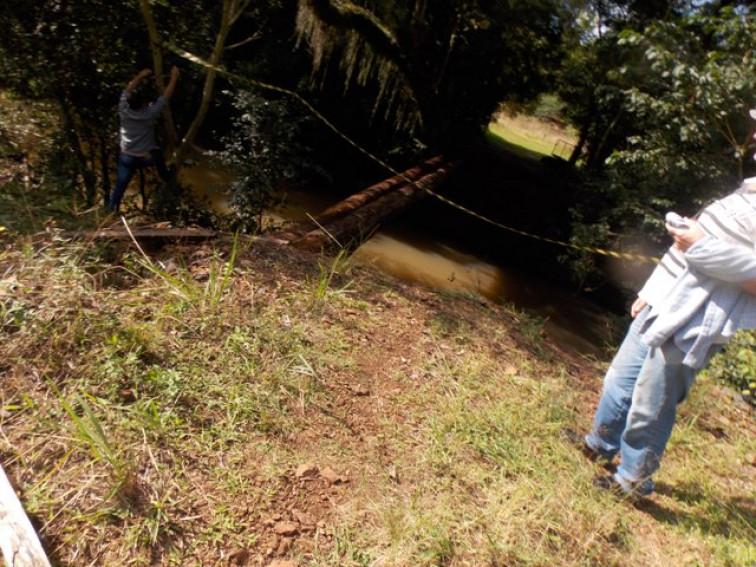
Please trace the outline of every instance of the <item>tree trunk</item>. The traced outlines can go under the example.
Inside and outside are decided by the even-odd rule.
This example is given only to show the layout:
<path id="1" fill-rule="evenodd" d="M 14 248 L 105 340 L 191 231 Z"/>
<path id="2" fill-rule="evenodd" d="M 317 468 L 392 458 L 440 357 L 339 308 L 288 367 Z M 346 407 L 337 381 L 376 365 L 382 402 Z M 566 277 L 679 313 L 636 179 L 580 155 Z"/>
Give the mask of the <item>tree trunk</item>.
<path id="1" fill-rule="evenodd" d="M 85 187 L 85 198 L 89 207 L 89 202 L 96 191 L 96 185 L 92 175 L 86 174 L 89 167 L 88 161 L 81 144 L 81 141 L 77 133 L 83 130 L 76 122 L 75 116 L 71 111 L 71 107 L 65 97 L 61 96 L 58 101 L 64 124 L 64 130 L 68 139 L 69 145 L 73 152 L 76 164 L 75 166 L 77 175 L 81 175 L 82 181 Z"/>
<path id="2" fill-rule="evenodd" d="M 165 88 L 165 83 L 163 75 L 163 59 L 160 44 L 160 39 L 148 0 L 140 0 L 140 7 L 150 39 L 154 70 L 154 75 L 159 94 L 163 92 Z M 165 123 L 170 151 L 174 151 L 177 146 L 178 139 L 170 108 L 167 104 L 164 110 Z"/>
<path id="3" fill-rule="evenodd" d="M 383 223 L 404 212 L 426 195 L 426 189 L 435 190 L 448 176 L 454 165 L 439 158 L 435 158 L 418 168 L 413 168 L 401 176 L 395 177 L 367 189 L 361 193 L 351 197 L 329 210 L 352 208 L 343 214 L 335 215 L 331 213 L 326 217 L 331 219 L 319 228 L 291 241 L 292 245 L 305 250 L 314 251 L 339 248 L 354 249 L 371 236 Z M 375 195 L 381 185 L 391 187 L 368 201 L 367 194 Z M 423 172 L 423 168 L 432 164 L 438 166 L 430 172 Z M 410 183 L 403 178 L 416 174 L 417 180 Z M 348 207 L 345 203 L 351 199 L 351 205 L 361 202 L 357 207 Z"/>
<path id="4" fill-rule="evenodd" d="M 444 161 L 442 156 L 436 156 L 420 165 L 365 189 L 330 207 L 315 217 L 314 221 L 322 226 L 345 216 L 374 200 L 394 190 L 400 186 L 416 180 L 422 176 L 442 166 Z"/>
<path id="5" fill-rule="evenodd" d="M 217 74 L 217 68 L 222 58 L 225 49 L 226 39 L 232 23 L 230 11 L 232 7 L 230 2 L 227 0 L 223 3 L 220 28 L 216 36 L 215 44 L 209 60 L 210 65 L 207 69 L 202 92 L 202 96 L 199 107 L 195 116 L 187 131 L 181 146 L 178 150 L 179 157 L 185 153 L 185 148 L 190 147 L 205 119 L 214 90 L 214 85 Z"/>
<path id="6" fill-rule="evenodd" d="M 106 139 L 100 137 L 100 161 L 102 184 L 102 195 L 104 199 L 103 202 L 106 204 L 112 189 L 110 174 L 111 167 L 109 145 Z M 92 206 L 92 204 L 88 204 L 88 206 Z"/>
<path id="7" fill-rule="evenodd" d="M 214 94 L 215 81 L 217 77 L 223 57 L 228 47 L 226 43 L 230 32 L 234 25 L 243 14 L 252 0 L 223 0 L 220 27 L 216 35 L 215 42 L 209 61 L 205 65 L 206 73 L 202 91 L 202 97 L 197 111 L 180 143 L 179 144 L 170 108 L 166 107 L 165 115 L 170 147 L 178 164 L 183 156 L 195 148 L 194 141 L 204 121 Z M 158 88 L 162 92 L 166 86 L 163 77 L 163 62 L 158 31 L 148 0 L 140 0 L 140 7 L 151 41 L 156 83 Z"/>
<path id="8" fill-rule="evenodd" d="M 591 119 L 586 118 L 580 128 L 578 141 L 573 150 L 573 151 L 568 160 L 569 165 L 574 166 L 576 165 L 578 160 L 583 152 L 585 146 L 588 138 L 588 133 L 590 129 Z"/>

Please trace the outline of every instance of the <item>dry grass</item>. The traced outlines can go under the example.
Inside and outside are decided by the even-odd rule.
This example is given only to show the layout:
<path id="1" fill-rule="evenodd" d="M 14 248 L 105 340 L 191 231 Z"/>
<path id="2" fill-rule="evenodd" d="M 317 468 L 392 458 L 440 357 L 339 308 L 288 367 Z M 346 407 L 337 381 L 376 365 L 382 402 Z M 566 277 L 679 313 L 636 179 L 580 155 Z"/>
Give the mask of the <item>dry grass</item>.
<path id="1" fill-rule="evenodd" d="M 756 560 L 754 492 L 756 441 L 752 409 L 734 403 L 730 391 L 703 380 L 684 409 L 661 474 L 659 494 L 634 508 L 592 488 L 594 469 L 565 441 L 563 430 L 586 428 L 600 382 L 601 364 L 576 358 L 533 331 L 540 322 L 475 297 L 438 294 L 336 261 L 300 256 L 261 241 L 236 246 L 172 247 L 143 256 L 129 248 L 100 248 L 57 240 L 53 231 L 45 241 L 6 240 L 0 260 L 3 326 L 0 455 L 55 561 L 68 565 L 161 565 L 268 564 L 275 558 L 293 558 L 300 565 L 743 565 Z M 297 468 L 308 462 L 336 476 L 297 477 Z M 276 534 L 282 522 L 292 522 L 294 533 Z"/>

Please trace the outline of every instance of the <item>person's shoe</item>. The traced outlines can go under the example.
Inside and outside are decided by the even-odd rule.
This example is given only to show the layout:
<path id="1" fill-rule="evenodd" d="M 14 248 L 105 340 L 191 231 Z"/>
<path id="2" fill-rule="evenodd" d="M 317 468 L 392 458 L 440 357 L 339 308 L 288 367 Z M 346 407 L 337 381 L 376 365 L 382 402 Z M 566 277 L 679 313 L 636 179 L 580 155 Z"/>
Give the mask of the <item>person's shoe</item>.
<path id="1" fill-rule="evenodd" d="M 614 475 L 602 475 L 594 478 L 593 481 L 593 486 L 609 492 L 615 496 L 621 498 L 626 498 L 630 496 L 630 493 L 626 492 L 620 484 L 615 478 Z"/>
<path id="2" fill-rule="evenodd" d="M 650 480 L 633 486 L 627 486 L 618 480 L 615 474 L 603 475 L 595 477 L 592 484 L 596 487 L 609 492 L 616 497 L 634 502 L 636 502 L 644 496 L 648 496 L 653 490 Z"/>
<path id="3" fill-rule="evenodd" d="M 570 444 L 580 451 L 586 458 L 592 462 L 599 463 L 610 463 L 610 459 L 605 458 L 602 454 L 590 447 L 587 443 L 584 436 L 572 430 L 565 430 L 564 435 Z"/>

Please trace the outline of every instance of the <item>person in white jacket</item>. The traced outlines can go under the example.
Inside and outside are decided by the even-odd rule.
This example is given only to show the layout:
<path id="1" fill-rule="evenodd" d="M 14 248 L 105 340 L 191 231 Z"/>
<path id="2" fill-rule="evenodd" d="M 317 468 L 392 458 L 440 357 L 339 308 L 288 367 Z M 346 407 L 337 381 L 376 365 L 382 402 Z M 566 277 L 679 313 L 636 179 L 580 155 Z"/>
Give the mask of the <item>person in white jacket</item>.
<path id="1" fill-rule="evenodd" d="M 590 458 L 612 460 L 619 454 L 620 462 L 614 474 L 596 477 L 595 484 L 621 495 L 633 497 L 647 495 L 653 491 L 653 475 L 658 469 L 675 422 L 677 405 L 687 397 L 696 375 L 734 334 L 739 329 L 756 329 L 756 177 L 744 181 L 736 191 L 706 207 L 695 220 L 686 218 L 687 227 L 665 225 L 674 242 L 639 293 L 631 309 L 633 321 L 605 376 L 601 398 L 594 416 L 593 429 L 581 440 L 583 452 Z"/>

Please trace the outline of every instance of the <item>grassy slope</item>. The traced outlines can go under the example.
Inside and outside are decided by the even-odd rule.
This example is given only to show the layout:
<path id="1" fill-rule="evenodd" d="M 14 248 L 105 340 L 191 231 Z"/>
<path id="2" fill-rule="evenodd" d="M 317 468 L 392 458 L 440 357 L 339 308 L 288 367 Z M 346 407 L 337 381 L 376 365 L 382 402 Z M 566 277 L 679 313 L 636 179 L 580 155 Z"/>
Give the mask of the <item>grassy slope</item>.
<path id="1" fill-rule="evenodd" d="M 582 459 L 562 432 L 588 428 L 606 362 L 587 360 L 561 351 L 531 316 L 470 296 L 438 293 L 333 259 L 304 256 L 264 241 L 168 247 L 143 254 L 131 246 L 69 241 L 53 228 L 35 239 L 16 235 L 14 226 L 40 231 L 51 210 L 40 214 L 22 167 L 3 168 L 3 204 L 9 229 L 0 236 L 0 461 L 14 482 L 54 561 L 62 565 L 268 565 L 287 558 L 302 566 L 367 565 L 744 565 L 756 563 L 756 428 L 753 410 L 734 401 L 733 392 L 702 377 L 682 412 L 659 478 L 659 493 L 636 506 L 618 501 L 590 486 L 598 468 Z M 63 200 L 44 198 L 62 226 Z"/>
<path id="2" fill-rule="evenodd" d="M 0 456 L 55 559 L 66 565 L 213 565 L 231 555 L 249 565 L 267 565 L 274 557 L 296 559 L 300 565 L 741 565 L 756 562 L 754 491 L 756 440 L 752 411 L 733 402 L 732 393 L 703 379 L 682 414 L 659 480 L 661 493 L 635 507 L 594 489 L 590 482 L 597 470 L 566 443 L 563 430 L 588 428 L 604 365 L 562 353 L 528 316 L 474 297 L 439 294 L 334 260 L 300 256 L 263 241 L 195 247 L 171 247 L 144 257 L 133 249 L 56 241 L 54 234 L 30 243 L 6 237 L 0 261 L 3 328 Z M 297 469 L 309 462 L 336 475 L 298 478 Z M 291 522 L 292 535 L 276 534 Z"/>
<path id="3" fill-rule="evenodd" d="M 499 146 L 516 155 L 530 159 L 537 160 L 545 156 L 551 156 L 555 153 L 566 160 L 576 141 L 574 133 L 559 127 L 529 116 L 500 114 L 490 124 L 488 130 L 488 138 L 494 145 Z"/>

